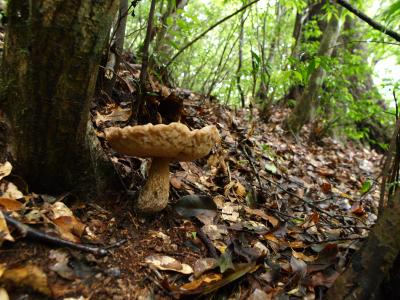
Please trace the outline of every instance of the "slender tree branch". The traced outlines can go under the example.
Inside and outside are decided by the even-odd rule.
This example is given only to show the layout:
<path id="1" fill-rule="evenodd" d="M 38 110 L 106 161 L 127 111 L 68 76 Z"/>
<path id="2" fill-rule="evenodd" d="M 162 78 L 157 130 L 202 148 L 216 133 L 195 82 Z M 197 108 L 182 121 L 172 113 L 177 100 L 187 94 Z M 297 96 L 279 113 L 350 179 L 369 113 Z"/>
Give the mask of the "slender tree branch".
<path id="1" fill-rule="evenodd" d="M 348 41 L 341 43 L 336 44 L 333 46 L 331 47 L 335 47 L 342 46 L 347 44 L 356 43 L 369 43 L 386 44 L 391 45 L 400 46 L 400 43 L 390 42 L 382 41 L 370 40 L 372 41 L 364 40 L 351 40 L 353 41 Z"/>
<path id="2" fill-rule="evenodd" d="M 355 8 L 350 4 L 344 0 L 336 0 L 337 3 L 351 12 L 375 29 L 393 38 L 397 41 L 400 42 L 400 34 L 394 31 L 389 29 L 383 25 L 377 22 L 359 10 Z"/>
<path id="3" fill-rule="evenodd" d="M 230 15 L 227 16 L 217 22 L 206 30 L 204 31 L 183 47 L 176 53 L 166 65 L 166 67 L 170 66 L 173 61 L 188 48 L 204 36 L 210 31 L 222 23 L 231 18 L 252 5 L 260 1 L 261 0 L 255 0 L 244 6 Z"/>
<path id="4" fill-rule="evenodd" d="M 132 123 L 132 117 L 135 117 L 136 121 L 138 120 L 138 116 L 142 109 L 145 102 L 145 97 L 148 75 L 149 53 L 149 47 L 151 39 L 152 32 L 153 26 L 153 22 L 155 7 L 155 0 L 152 0 L 151 3 L 148 19 L 147 29 L 143 48 L 142 57 L 142 64 L 140 76 L 140 84 L 141 90 L 139 94 L 137 106 L 135 114 L 132 113 L 129 123 Z"/>
<path id="5" fill-rule="evenodd" d="M 55 245 L 61 247 L 65 247 L 91 253 L 96 255 L 103 256 L 109 253 L 106 249 L 99 248 L 95 246 L 90 245 L 78 244 L 56 237 L 48 235 L 38 230 L 28 226 L 18 221 L 12 217 L 5 213 L 3 213 L 7 224 L 14 226 L 20 233 L 24 237 L 37 241 L 41 241 L 46 243 Z"/>

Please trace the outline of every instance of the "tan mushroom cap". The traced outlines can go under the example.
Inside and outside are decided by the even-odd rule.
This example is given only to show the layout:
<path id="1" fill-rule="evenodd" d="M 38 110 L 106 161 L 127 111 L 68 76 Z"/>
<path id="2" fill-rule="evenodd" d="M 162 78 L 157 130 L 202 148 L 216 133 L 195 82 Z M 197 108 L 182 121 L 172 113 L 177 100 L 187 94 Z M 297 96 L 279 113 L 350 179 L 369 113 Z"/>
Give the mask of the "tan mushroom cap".
<path id="1" fill-rule="evenodd" d="M 201 129 L 190 131 L 188 127 L 180 123 L 171 123 L 167 125 L 163 124 L 154 125 L 150 124 L 139 126 L 128 126 L 123 128 L 113 127 L 106 129 L 106 138 L 111 147 L 116 151 L 127 155 L 139 157 L 150 157 L 167 158 L 178 161 L 191 161 L 206 156 L 214 145 L 220 141 L 220 137 L 218 131 L 215 126 L 207 126 Z"/>

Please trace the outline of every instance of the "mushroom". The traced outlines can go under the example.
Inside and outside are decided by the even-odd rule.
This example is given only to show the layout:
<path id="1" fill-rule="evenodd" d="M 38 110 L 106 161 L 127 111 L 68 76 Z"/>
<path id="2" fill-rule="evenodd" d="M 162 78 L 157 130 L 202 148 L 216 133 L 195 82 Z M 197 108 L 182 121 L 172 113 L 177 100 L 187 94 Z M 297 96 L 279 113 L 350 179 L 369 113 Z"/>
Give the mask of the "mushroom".
<path id="1" fill-rule="evenodd" d="M 136 206 L 141 211 L 147 213 L 152 213 L 160 211 L 166 207 L 168 203 L 169 193 L 169 163 L 172 161 L 191 161 L 206 156 L 214 145 L 220 141 L 220 137 L 218 131 L 215 126 L 207 126 L 201 129 L 190 131 L 188 127 L 180 123 L 173 122 L 167 125 L 163 124 L 154 125 L 150 124 L 135 126 L 129 126 L 122 128 L 112 127 L 105 130 L 106 138 L 110 146 L 116 151 L 123 154 L 144 158 L 152 157 L 152 162 L 148 174 L 148 178 L 147 182 L 140 193 Z"/>

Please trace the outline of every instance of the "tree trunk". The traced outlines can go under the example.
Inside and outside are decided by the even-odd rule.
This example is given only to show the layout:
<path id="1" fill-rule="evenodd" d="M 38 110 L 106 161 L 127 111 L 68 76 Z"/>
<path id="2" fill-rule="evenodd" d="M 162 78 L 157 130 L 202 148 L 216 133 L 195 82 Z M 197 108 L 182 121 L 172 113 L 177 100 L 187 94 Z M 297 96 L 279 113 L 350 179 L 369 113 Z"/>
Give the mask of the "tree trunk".
<path id="1" fill-rule="evenodd" d="M 393 269 L 394 273 L 398 276 L 399 270 L 391 268 L 397 263 L 400 250 L 400 236 L 399 232 L 400 224 L 400 193 L 398 191 L 393 204 L 385 208 L 369 235 L 368 240 L 362 249 L 355 254 L 352 259 L 351 264 L 345 272 L 337 279 L 335 283 L 328 292 L 326 299 L 331 300 L 341 299 L 345 300 L 356 299 L 399 299 L 394 297 L 394 293 L 398 293 L 398 289 L 394 286 L 390 292 L 384 288 L 383 284 L 388 275 L 390 270 Z M 394 284 L 398 286 L 398 281 Z"/>
<path id="2" fill-rule="evenodd" d="M 105 93 L 111 97 L 114 86 L 116 81 L 122 54 L 123 54 L 126 26 L 128 14 L 128 0 L 119 0 L 119 11 L 118 16 L 117 23 L 114 30 L 114 35 L 111 46 L 109 51 L 108 60 L 106 67 L 106 71 L 108 70 L 110 74 L 105 77 L 103 89 Z M 111 76 L 111 78 L 106 78 Z"/>
<path id="3" fill-rule="evenodd" d="M 38 0 L 32 1 L 15 0 L 9 2 L 8 13 L 8 22 L 1 76 L 2 88 L 0 107 L 5 116 L 2 120 L 10 126 L 12 134 L 10 150 L 14 160 L 14 170 L 26 180 L 32 189 L 41 192 L 59 192 L 75 188 L 82 183 L 93 184 L 102 159 L 99 143 L 89 120 L 89 109 L 95 86 L 99 63 L 105 40 L 108 36 L 112 20 L 117 7 L 117 0 L 87 1 Z"/>
<path id="4" fill-rule="evenodd" d="M 320 65 L 312 72 L 307 86 L 301 96 L 294 109 L 287 119 L 286 124 L 287 128 L 297 133 L 301 129 L 304 124 L 308 123 L 313 116 L 314 112 L 317 107 L 319 90 L 321 88 L 325 75 L 325 71 Z M 332 17 L 328 24 L 321 41 L 318 53 L 318 57 L 329 56 L 332 54 L 333 46 L 336 42 L 340 31 L 340 21 L 339 21 L 341 9 L 339 7 L 339 17 Z"/>
<path id="5" fill-rule="evenodd" d="M 309 42 L 320 41 L 322 37 L 318 38 L 312 37 L 306 37 L 305 32 L 306 24 L 312 20 L 316 20 L 321 31 L 325 31 L 327 24 L 324 19 L 322 19 L 324 13 L 323 8 L 327 1 L 323 0 L 323 1 L 314 3 L 310 3 L 303 11 L 297 12 L 293 30 L 292 36 L 295 42 L 292 47 L 291 56 L 294 60 L 290 67 L 290 68 L 295 70 L 297 67 L 297 61 L 305 62 L 310 59 L 310 55 L 306 49 L 302 49 L 302 45 L 309 43 Z M 284 104 L 290 99 L 299 100 L 304 90 L 304 86 L 301 84 L 294 84 L 283 98 Z"/>
<path id="6" fill-rule="evenodd" d="M 238 61 L 238 65 L 236 75 L 236 82 L 238 91 L 240 96 L 241 106 L 243 109 L 245 106 L 245 98 L 243 90 L 241 84 L 241 72 L 242 66 L 243 52 L 244 32 L 244 26 L 245 22 L 244 11 L 241 17 L 241 19 L 239 36 L 239 40 Z"/>
<path id="7" fill-rule="evenodd" d="M 368 68 L 363 74 L 356 74 L 348 78 L 349 86 L 349 90 L 356 102 L 363 99 L 368 99 L 374 102 L 381 107 L 383 112 L 387 109 L 386 104 L 375 85 L 372 78 L 373 70 Z M 360 28 L 360 22 L 354 18 L 347 15 L 344 26 L 344 30 L 349 33 L 343 36 L 343 42 L 346 44 L 345 48 L 362 58 L 362 65 L 369 66 L 368 58 L 369 54 L 367 44 L 365 43 L 355 43 L 351 41 L 362 40 L 363 32 L 359 30 Z M 383 152 L 382 145 L 390 143 L 390 131 L 379 121 L 379 117 L 372 113 L 367 113 L 362 120 L 357 122 L 356 124 L 358 128 L 368 128 L 368 141 L 372 147 Z M 372 140 L 375 143 L 371 143 Z"/>

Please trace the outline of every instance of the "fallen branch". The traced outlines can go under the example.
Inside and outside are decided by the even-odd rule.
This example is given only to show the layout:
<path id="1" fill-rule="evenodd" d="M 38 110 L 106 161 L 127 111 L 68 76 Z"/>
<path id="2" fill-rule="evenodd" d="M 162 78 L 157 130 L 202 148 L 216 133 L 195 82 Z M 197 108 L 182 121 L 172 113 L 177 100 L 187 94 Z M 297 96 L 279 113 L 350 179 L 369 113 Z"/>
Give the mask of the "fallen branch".
<path id="1" fill-rule="evenodd" d="M 96 255 L 103 256 L 107 255 L 109 252 L 108 250 L 93 246 L 90 245 L 78 244 L 49 235 L 42 232 L 18 221 L 12 217 L 3 212 L 5 220 L 8 224 L 13 226 L 20 232 L 23 237 L 28 238 L 35 241 L 39 241 L 61 247 L 65 247 L 91 253 Z M 110 246 L 114 247 L 115 245 Z"/>

